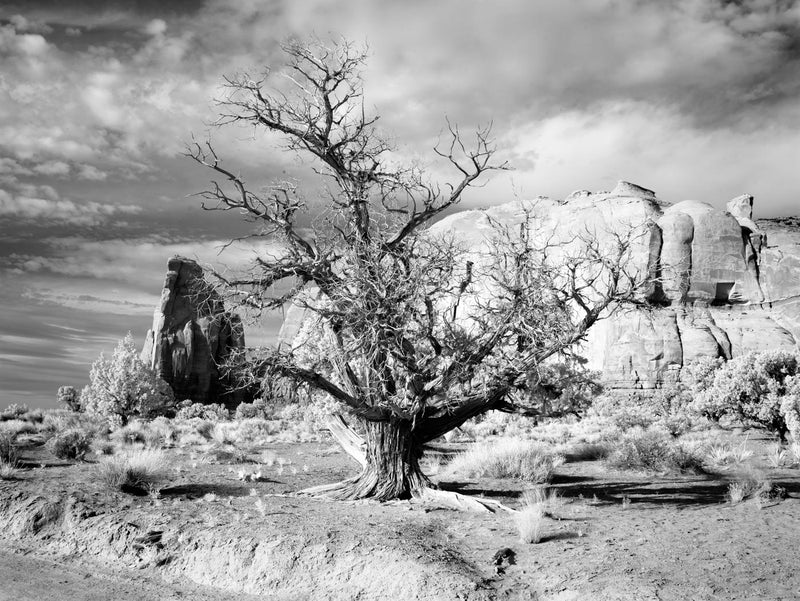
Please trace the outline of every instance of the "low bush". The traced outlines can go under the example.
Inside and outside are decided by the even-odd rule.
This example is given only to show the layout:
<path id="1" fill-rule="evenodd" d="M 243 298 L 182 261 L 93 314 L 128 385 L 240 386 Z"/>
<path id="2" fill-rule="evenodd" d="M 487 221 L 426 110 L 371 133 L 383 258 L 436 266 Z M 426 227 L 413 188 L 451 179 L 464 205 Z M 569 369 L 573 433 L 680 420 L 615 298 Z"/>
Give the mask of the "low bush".
<path id="1" fill-rule="evenodd" d="M 262 399 L 258 399 L 250 403 L 242 403 L 236 407 L 235 417 L 237 420 L 258 418 L 265 419 L 271 419 L 274 410 Z"/>
<path id="2" fill-rule="evenodd" d="M 40 424 L 43 422 L 45 414 L 42 409 L 35 409 L 29 411 L 24 417 L 25 420 L 32 424 Z"/>
<path id="3" fill-rule="evenodd" d="M 91 433 L 96 437 L 106 437 L 109 430 L 109 424 L 105 417 L 95 414 L 77 413 L 69 410 L 58 409 L 54 410 L 48 410 L 44 415 L 40 431 L 46 434 L 51 434 L 77 428 Z"/>
<path id="4" fill-rule="evenodd" d="M 695 411 L 714 420 L 727 416 L 749 423 L 761 426 L 783 438 L 790 432 L 795 440 L 800 440 L 800 355 L 789 351 L 767 351 L 749 353 L 730 360 L 714 372 L 712 381 L 709 373 L 702 383 L 695 386 L 696 393 L 692 406 Z"/>
<path id="5" fill-rule="evenodd" d="M 13 403 L 0 413 L 0 421 L 6 421 L 10 420 L 21 419 L 28 413 L 29 409 L 27 405 Z"/>
<path id="6" fill-rule="evenodd" d="M 115 455 L 101 458 L 97 466 L 97 474 L 106 487 L 114 491 L 131 492 L 153 492 L 159 483 L 165 479 L 167 474 L 167 463 L 165 454 L 161 451 L 149 449 L 136 449 L 119 453 Z"/>
<path id="7" fill-rule="evenodd" d="M 80 394 L 73 386 L 62 386 L 58 388 L 57 395 L 57 401 L 71 411 L 78 412 L 81 410 Z"/>
<path id="8" fill-rule="evenodd" d="M 456 456 L 448 466 L 448 472 L 455 473 L 472 478 L 511 478 L 530 483 L 544 483 L 549 481 L 555 468 L 563 463 L 564 457 L 552 453 L 543 445 L 520 439 L 500 439 L 490 442 L 477 443 L 468 450 Z"/>
<path id="9" fill-rule="evenodd" d="M 115 431 L 110 437 L 115 441 L 124 445 L 139 445 L 151 448 L 159 448 L 171 446 L 174 442 L 175 438 L 175 428 L 164 417 L 160 417 L 150 422 L 138 420 L 133 420 L 124 426 Z"/>
<path id="10" fill-rule="evenodd" d="M 730 483 L 728 487 L 728 500 L 734 505 L 750 498 L 769 497 L 773 488 L 773 484 L 760 473 L 756 471 L 748 470 L 739 474 L 736 480 Z"/>
<path id="11" fill-rule="evenodd" d="M 692 398 L 689 388 L 681 383 L 674 383 L 657 390 L 631 393 L 626 396 L 618 395 L 608 395 L 598 398 L 591 408 L 590 415 L 609 420 L 613 426 L 624 432 L 634 428 L 646 429 L 655 426 L 674 436 L 687 432 L 695 424 L 696 416 L 690 409 Z"/>
<path id="12" fill-rule="evenodd" d="M 567 446 L 563 452 L 566 462 L 592 461 L 606 458 L 611 453 L 611 443 L 605 442 L 597 442 L 593 443 L 580 443 Z"/>
<path id="13" fill-rule="evenodd" d="M 78 428 L 74 428 L 56 434 L 48 441 L 47 446 L 51 453 L 60 459 L 83 460 L 91 448 L 92 441 L 94 437 L 92 432 Z"/>
<path id="14" fill-rule="evenodd" d="M 656 431 L 633 430 L 623 435 L 620 440 L 616 443 L 606 461 L 609 466 L 620 469 L 650 472 L 702 472 L 702 461 L 698 455 L 683 445 L 677 443 L 664 432 Z"/>
<path id="15" fill-rule="evenodd" d="M 37 427 L 32 423 L 30 421 L 18 419 L 13 419 L 5 422 L 0 422 L 0 429 L 5 431 L 12 432 L 17 435 L 22 434 L 32 434 L 37 432 Z"/>
<path id="16" fill-rule="evenodd" d="M 230 419 L 230 413 L 223 405 L 214 403 L 207 404 L 201 403 L 195 403 L 190 400 L 185 400 L 178 404 L 178 410 L 175 417 L 178 419 L 187 420 L 197 418 L 214 422 L 226 420 Z"/>

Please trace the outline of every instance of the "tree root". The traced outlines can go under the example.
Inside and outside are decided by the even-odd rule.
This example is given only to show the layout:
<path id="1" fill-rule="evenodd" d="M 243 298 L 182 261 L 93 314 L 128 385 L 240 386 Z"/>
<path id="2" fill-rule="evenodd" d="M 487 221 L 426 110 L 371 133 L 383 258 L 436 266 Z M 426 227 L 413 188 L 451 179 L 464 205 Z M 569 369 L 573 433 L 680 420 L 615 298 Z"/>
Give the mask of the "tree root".
<path id="1" fill-rule="evenodd" d="M 516 510 L 497 501 L 465 495 L 454 492 L 441 490 L 432 486 L 426 486 L 412 492 L 410 499 L 404 501 L 431 507 L 481 513 L 495 513 L 501 511 L 514 514 Z M 359 483 L 360 478 L 356 477 L 338 483 L 316 486 L 299 491 L 297 495 L 330 500 L 346 501 L 369 500 L 384 502 L 391 502 L 398 501 L 397 497 L 378 494 L 370 495 L 365 493 L 363 482 Z"/>
<path id="2" fill-rule="evenodd" d="M 465 495 L 459 493 L 432 488 L 429 487 L 423 490 L 415 497 L 425 504 L 462 511 L 467 511 L 483 513 L 494 513 L 500 511 L 511 513 L 515 513 L 515 510 L 497 501 Z"/>

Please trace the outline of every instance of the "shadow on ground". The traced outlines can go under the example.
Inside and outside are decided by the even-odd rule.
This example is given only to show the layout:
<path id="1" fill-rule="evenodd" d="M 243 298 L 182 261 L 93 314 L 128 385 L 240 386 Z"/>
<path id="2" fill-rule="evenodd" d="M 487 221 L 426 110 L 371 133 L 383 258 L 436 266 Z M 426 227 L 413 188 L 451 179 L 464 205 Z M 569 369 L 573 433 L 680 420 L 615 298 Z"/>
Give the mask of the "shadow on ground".
<path id="1" fill-rule="evenodd" d="M 164 497 L 184 497 L 188 499 L 200 498 L 208 494 L 212 494 L 220 496 L 244 497 L 250 494 L 248 486 L 242 485 L 219 484 L 209 483 L 193 483 L 189 484 L 168 487 L 160 489 L 160 495 Z"/>

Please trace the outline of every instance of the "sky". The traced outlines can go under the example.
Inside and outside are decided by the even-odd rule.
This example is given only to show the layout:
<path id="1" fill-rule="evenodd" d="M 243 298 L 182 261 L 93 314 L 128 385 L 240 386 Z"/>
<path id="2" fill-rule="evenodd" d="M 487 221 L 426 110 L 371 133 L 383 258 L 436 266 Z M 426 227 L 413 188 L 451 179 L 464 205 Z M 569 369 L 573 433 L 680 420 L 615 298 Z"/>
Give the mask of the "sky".
<path id="1" fill-rule="evenodd" d="M 540 195 L 563 198 L 575 189 L 610 190 L 620 178 L 654 190 L 663 201 L 703 200 L 721 208 L 738 194 L 754 194 L 756 218 L 800 214 L 800 0 L 301 0 L 0 0 L 0 408 L 14 402 L 53 408 L 58 386 L 87 384 L 89 366 L 103 350 L 108 354 L 129 330 L 142 343 L 158 301 L 168 257 L 180 254 L 216 264 L 239 265 L 253 250 L 237 245 L 219 255 L 221 244 L 252 231 L 236 214 L 203 211 L 195 196 L 208 185 L 209 174 L 182 155 L 188 142 L 211 136 L 225 164 L 256 185 L 291 176 L 306 187 L 309 198 L 318 192 L 308 165 L 251 129 L 212 127 L 223 76 L 281 66 L 280 44 L 291 37 L 345 38 L 368 46 L 370 58 L 364 74 L 367 105 L 381 116 L 381 127 L 394 140 L 399 156 L 423 161 L 441 182 L 453 177 L 434 161 L 432 150 L 448 119 L 466 131 L 491 122 L 500 157 L 514 168 L 495 175 L 485 187 L 469 191 L 462 204 L 469 209 Z M 275 316 L 248 327 L 249 343 L 274 341 L 280 319 Z"/>

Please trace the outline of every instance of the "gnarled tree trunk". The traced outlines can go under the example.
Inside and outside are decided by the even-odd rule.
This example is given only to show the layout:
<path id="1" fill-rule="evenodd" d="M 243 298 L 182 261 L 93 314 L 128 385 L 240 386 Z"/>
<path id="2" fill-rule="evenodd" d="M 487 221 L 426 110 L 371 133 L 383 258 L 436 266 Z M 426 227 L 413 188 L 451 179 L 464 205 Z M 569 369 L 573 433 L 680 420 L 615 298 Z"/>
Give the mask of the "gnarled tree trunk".
<path id="1" fill-rule="evenodd" d="M 429 479 L 422 473 L 419 464 L 422 453 L 421 443 L 417 441 L 411 429 L 411 424 L 408 420 L 392 417 L 384 421 L 364 421 L 365 431 L 365 462 L 361 473 L 357 476 L 339 483 L 306 489 L 306 493 L 340 500 L 361 499 L 369 498 L 381 501 L 410 498 L 420 496 L 425 489 L 433 486 Z"/>

